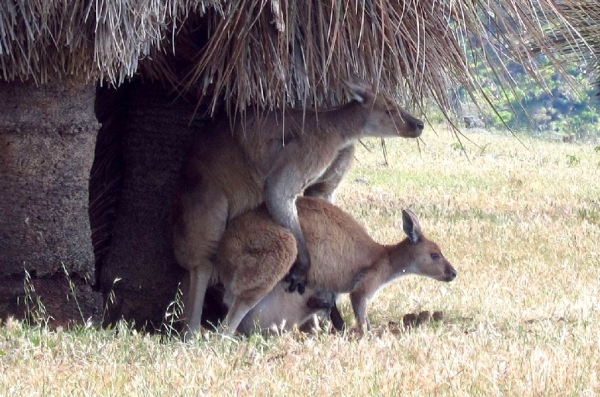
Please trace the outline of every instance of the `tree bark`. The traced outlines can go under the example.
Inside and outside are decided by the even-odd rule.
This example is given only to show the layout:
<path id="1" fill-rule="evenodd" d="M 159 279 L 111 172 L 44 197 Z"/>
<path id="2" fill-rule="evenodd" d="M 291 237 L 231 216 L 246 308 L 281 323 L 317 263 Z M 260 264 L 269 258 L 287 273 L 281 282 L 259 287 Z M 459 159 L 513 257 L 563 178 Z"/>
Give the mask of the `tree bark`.
<path id="1" fill-rule="evenodd" d="M 102 308 L 101 298 L 91 287 L 95 279 L 95 270 L 88 211 L 88 184 L 98 126 L 93 109 L 95 90 L 94 85 L 55 83 L 39 87 L 31 82 L 0 82 L 0 252 L 0 317 L 24 316 L 35 302 L 42 302 L 36 308 L 54 324 L 64 324 L 98 317 Z"/>

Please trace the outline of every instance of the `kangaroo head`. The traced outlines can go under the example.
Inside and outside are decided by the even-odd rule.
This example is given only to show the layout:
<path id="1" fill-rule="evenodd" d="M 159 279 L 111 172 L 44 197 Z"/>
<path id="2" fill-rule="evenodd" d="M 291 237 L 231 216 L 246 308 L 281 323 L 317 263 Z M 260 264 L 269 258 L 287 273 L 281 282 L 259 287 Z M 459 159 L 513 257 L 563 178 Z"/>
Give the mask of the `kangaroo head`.
<path id="1" fill-rule="evenodd" d="M 398 245 L 403 248 L 392 257 L 392 262 L 404 272 L 430 277 L 436 280 L 450 282 L 458 275 L 456 271 L 442 253 L 438 245 L 434 242 L 427 239 L 422 233 L 420 225 L 417 218 L 413 212 L 409 210 L 403 210 L 403 229 L 408 238 Z"/>
<path id="2" fill-rule="evenodd" d="M 353 76 L 346 84 L 354 100 L 361 104 L 363 108 L 367 113 L 366 136 L 383 137 L 400 137 L 412 138 L 419 137 L 423 130 L 424 126 L 423 122 L 410 114 L 402 108 L 391 98 L 382 94 L 375 94 L 370 84 L 363 80 Z"/>

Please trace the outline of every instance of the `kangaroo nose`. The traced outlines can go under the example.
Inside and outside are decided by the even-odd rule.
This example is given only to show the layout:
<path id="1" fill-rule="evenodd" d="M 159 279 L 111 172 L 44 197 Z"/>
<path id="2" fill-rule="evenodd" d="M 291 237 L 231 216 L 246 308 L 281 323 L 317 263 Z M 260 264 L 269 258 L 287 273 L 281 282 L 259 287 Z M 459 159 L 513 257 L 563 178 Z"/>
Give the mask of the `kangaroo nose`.
<path id="1" fill-rule="evenodd" d="M 424 124 L 421 120 L 414 118 L 412 118 L 409 122 L 410 127 L 415 131 L 414 137 L 416 137 L 420 136 L 424 128 Z"/>
<path id="2" fill-rule="evenodd" d="M 448 281 L 452 281 L 457 275 L 457 271 L 451 266 L 449 266 L 449 268 Z"/>
<path id="3" fill-rule="evenodd" d="M 422 121 L 418 120 L 414 123 L 413 127 L 418 130 L 421 131 L 424 129 L 424 123 Z"/>

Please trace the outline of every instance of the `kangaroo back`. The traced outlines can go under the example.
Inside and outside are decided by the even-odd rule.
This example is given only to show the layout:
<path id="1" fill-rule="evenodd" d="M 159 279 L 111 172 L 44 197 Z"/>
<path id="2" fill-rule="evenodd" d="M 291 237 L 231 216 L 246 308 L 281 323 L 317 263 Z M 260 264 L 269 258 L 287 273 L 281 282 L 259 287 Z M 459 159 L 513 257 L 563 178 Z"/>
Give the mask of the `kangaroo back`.
<path id="1" fill-rule="evenodd" d="M 385 251 L 384 247 L 373 240 L 362 226 L 355 221 L 351 216 L 332 204 L 320 199 L 309 197 L 298 197 L 296 204 L 299 219 L 311 260 L 319 265 L 310 267 L 308 274 L 308 283 L 331 291 L 348 292 L 352 286 L 348 281 L 352 280 L 357 268 L 369 266 L 373 262 L 373 258 L 382 255 Z M 224 233 L 219 252 L 219 272 L 225 281 L 235 274 L 234 278 L 242 280 L 240 287 L 255 286 L 277 277 L 289 270 L 283 268 L 292 264 L 296 254 L 296 248 L 291 232 L 272 221 L 266 208 L 262 206 L 256 210 L 245 213 L 232 222 Z M 240 276 L 248 274 L 248 278 Z"/>
<path id="2" fill-rule="evenodd" d="M 339 292 L 348 292 L 353 288 L 352 281 L 357 269 L 369 266 L 374 260 L 385 252 L 384 247 L 373 240 L 362 226 L 350 215 L 334 205 L 318 199 L 306 197 L 302 197 L 297 200 L 297 208 L 301 226 L 306 238 L 307 245 L 311 260 L 318 265 L 310 267 L 308 274 L 308 283 L 329 290 Z"/>

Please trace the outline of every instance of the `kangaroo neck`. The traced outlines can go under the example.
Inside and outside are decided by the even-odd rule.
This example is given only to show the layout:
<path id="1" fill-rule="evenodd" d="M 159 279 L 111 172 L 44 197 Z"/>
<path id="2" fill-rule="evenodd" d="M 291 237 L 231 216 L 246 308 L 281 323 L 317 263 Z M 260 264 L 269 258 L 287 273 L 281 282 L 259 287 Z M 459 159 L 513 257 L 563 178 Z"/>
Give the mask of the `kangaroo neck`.
<path id="1" fill-rule="evenodd" d="M 414 255 L 411 251 L 410 243 L 407 238 L 396 245 L 385 245 L 390 272 L 390 277 L 395 278 L 412 272 L 413 265 L 415 260 Z"/>
<path id="2" fill-rule="evenodd" d="M 329 140 L 335 136 L 339 137 L 342 146 L 352 143 L 363 136 L 367 120 L 364 108 L 361 104 L 354 100 L 350 102 L 333 108 L 304 110 L 296 109 L 294 111 L 296 122 L 299 123 L 304 131 L 320 135 Z"/>

